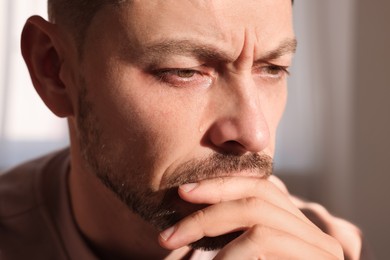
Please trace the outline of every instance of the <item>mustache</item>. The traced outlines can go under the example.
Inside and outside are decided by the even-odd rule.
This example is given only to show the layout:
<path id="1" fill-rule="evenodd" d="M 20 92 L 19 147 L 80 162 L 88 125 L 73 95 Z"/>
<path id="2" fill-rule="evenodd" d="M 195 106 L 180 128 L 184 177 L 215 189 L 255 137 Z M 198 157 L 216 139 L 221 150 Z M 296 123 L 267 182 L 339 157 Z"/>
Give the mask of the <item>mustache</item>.
<path id="1" fill-rule="evenodd" d="M 262 178 L 268 178 L 273 173 L 273 160 L 269 155 L 253 153 L 249 153 L 241 156 L 215 153 L 206 158 L 200 159 L 193 159 L 183 164 L 176 168 L 167 181 L 164 186 L 167 188 L 177 187 L 183 184 L 197 182 L 201 180 L 226 176 L 233 173 L 238 174 L 243 171 L 251 173 L 252 176 L 256 176 Z"/>

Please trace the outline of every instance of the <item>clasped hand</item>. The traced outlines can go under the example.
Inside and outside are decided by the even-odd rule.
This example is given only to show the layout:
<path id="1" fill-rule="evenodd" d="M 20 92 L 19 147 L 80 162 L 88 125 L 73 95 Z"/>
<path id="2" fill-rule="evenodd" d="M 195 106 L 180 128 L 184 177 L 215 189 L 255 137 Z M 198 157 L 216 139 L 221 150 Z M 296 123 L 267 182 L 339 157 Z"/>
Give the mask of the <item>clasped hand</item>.
<path id="1" fill-rule="evenodd" d="M 287 191 L 277 186 L 278 181 L 274 176 L 267 179 L 248 177 L 222 177 L 179 186 L 179 194 L 182 199 L 193 204 L 209 204 L 210 206 L 197 211 L 183 219 L 175 225 L 161 233 L 159 239 L 160 244 L 167 249 L 174 250 L 190 244 L 206 236 L 213 237 L 240 230 L 244 231 L 242 235 L 232 241 L 219 251 L 215 259 L 309 259 L 343 259 L 343 249 L 337 240 L 323 232 L 308 219 L 292 202 Z"/>

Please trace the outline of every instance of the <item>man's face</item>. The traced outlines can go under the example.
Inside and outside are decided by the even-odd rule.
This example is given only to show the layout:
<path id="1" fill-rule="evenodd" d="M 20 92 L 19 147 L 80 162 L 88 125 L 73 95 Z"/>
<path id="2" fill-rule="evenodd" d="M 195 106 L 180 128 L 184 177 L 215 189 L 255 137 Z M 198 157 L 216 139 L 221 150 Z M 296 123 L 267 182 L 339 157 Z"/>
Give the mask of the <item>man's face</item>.
<path id="1" fill-rule="evenodd" d="M 119 7 L 107 6 L 101 9 L 94 18 L 86 36 L 82 61 L 73 71 L 74 90 L 73 95 L 76 104 L 76 118 L 70 122 L 75 126 L 79 143 L 71 145 L 80 146 L 86 170 L 94 173 L 131 208 L 137 213 L 160 228 L 164 228 L 197 209 L 181 201 L 172 190 L 180 184 L 221 176 L 236 175 L 264 176 L 271 173 L 271 158 L 274 152 L 276 129 L 286 102 L 286 69 L 290 64 L 295 45 L 291 19 L 291 0 L 216 0 L 200 1 L 149 0 L 123 4 Z"/>

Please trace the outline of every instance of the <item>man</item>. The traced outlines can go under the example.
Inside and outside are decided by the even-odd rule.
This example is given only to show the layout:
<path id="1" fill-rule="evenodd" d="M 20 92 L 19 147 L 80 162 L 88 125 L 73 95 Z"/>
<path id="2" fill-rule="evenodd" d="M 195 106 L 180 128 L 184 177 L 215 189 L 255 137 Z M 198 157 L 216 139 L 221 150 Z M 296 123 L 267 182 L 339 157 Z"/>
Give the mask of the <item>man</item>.
<path id="1" fill-rule="evenodd" d="M 296 46 L 292 23 L 292 3 L 288 0 L 208 0 L 175 1 L 87 0 L 49 0 L 50 23 L 35 15 L 26 22 L 22 37 L 22 52 L 38 94 L 54 114 L 69 119 L 70 148 L 20 166 L 3 175 L 0 182 L 0 259 L 212 259 L 344 259 L 359 259 L 362 246 L 359 230 L 347 222 L 334 218 L 318 205 L 305 203 L 291 196 L 279 180 L 271 175 L 276 129 L 286 103 L 286 80 Z"/>

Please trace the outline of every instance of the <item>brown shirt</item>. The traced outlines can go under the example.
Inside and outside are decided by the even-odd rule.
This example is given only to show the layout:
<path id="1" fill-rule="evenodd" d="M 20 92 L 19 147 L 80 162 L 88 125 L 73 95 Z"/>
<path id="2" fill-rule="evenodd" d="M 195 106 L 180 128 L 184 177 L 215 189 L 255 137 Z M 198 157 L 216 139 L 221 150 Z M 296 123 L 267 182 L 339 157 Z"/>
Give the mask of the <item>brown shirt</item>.
<path id="1" fill-rule="evenodd" d="M 65 150 L 22 165 L 1 176 L 0 177 L 0 259 L 86 259 L 97 259 L 86 245 L 78 231 L 71 215 L 67 187 L 67 174 L 69 166 L 69 150 Z"/>
<path id="2" fill-rule="evenodd" d="M 0 260 L 36 259 L 59 259 L 73 259 L 92 260 L 97 258 L 86 244 L 77 228 L 72 216 L 67 185 L 67 178 L 70 165 L 68 149 L 46 156 L 19 166 L 0 176 Z M 324 209 L 317 204 L 307 203 L 292 197 L 295 202 L 314 223 L 333 236 L 342 241 L 345 252 L 361 250 L 362 244 L 360 233 L 354 226 L 345 221 L 333 217 Z M 196 251 L 190 259 L 211 259 L 215 252 L 204 252 Z M 372 259 L 364 247 L 360 259 Z M 351 257 L 346 255 L 346 259 L 354 259 Z"/>

